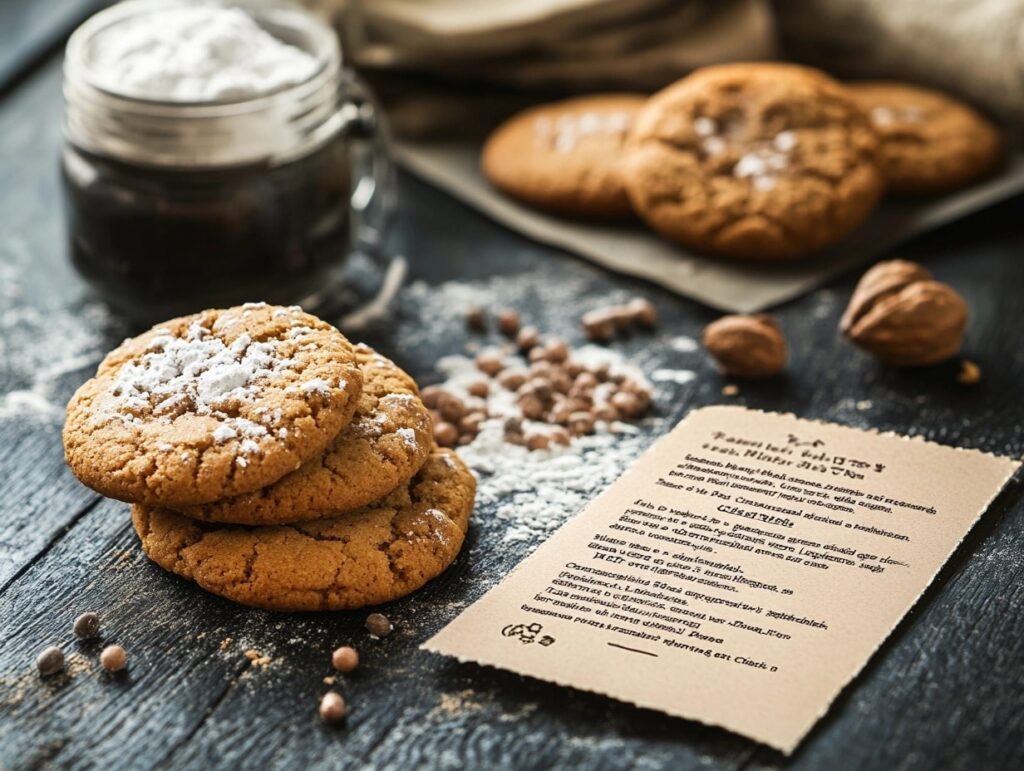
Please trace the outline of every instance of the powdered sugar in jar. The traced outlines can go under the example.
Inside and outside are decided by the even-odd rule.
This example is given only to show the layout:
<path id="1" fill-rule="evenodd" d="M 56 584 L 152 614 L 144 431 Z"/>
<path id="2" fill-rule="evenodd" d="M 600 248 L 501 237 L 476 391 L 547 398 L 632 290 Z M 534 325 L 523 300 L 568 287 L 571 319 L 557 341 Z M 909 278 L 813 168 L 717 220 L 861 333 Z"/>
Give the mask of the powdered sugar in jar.
<path id="1" fill-rule="evenodd" d="M 72 261 L 93 288 L 115 308 L 139 320 L 157 320 L 204 308 L 255 300 L 288 305 L 320 290 L 354 245 L 353 232 L 378 239 L 395 193 L 380 116 L 365 88 L 344 65 L 334 30 L 309 13 L 293 5 L 255 0 L 127 0 L 93 16 L 70 37 L 64 69 L 65 114 L 62 165 Z"/>

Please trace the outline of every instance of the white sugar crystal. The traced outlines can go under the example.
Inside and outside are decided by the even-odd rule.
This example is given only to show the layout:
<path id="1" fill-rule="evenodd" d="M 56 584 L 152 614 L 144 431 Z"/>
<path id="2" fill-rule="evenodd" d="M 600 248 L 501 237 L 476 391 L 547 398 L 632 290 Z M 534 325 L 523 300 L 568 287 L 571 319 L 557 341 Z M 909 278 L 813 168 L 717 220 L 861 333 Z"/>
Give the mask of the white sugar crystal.
<path id="1" fill-rule="evenodd" d="M 237 437 L 238 435 L 235 429 L 227 425 L 220 425 L 213 432 L 213 437 L 216 442 L 221 443 L 228 441 Z"/>
<path id="2" fill-rule="evenodd" d="M 759 153 L 751 152 L 742 156 L 733 168 L 733 175 L 739 178 L 745 178 L 763 175 L 768 171 L 768 166 L 764 158 Z"/>
<path id="3" fill-rule="evenodd" d="M 299 389 L 302 393 L 307 394 L 315 393 L 326 397 L 330 395 L 331 388 L 330 383 L 323 379 L 319 378 L 314 378 L 301 384 Z"/>
<path id="4" fill-rule="evenodd" d="M 694 120 L 693 127 L 698 136 L 705 137 L 709 137 L 717 133 L 717 124 L 713 119 L 706 117 L 699 117 Z"/>
<path id="5" fill-rule="evenodd" d="M 773 142 L 776 149 L 783 152 L 788 152 L 794 149 L 797 143 L 797 138 L 795 132 L 789 130 L 781 132 L 774 137 Z"/>

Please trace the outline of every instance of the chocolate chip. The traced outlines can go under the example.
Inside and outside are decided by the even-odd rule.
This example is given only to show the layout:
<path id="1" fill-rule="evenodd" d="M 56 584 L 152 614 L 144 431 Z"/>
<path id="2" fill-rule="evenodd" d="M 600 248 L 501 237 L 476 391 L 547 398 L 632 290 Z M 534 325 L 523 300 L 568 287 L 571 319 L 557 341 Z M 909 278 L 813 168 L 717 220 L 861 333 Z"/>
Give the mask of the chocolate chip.
<path id="1" fill-rule="evenodd" d="M 568 359 L 569 351 L 567 344 L 563 340 L 556 339 L 547 343 L 545 350 L 546 358 L 549 362 L 558 363 L 563 363 Z"/>
<path id="2" fill-rule="evenodd" d="M 550 439 L 546 434 L 534 433 L 526 436 L 526 446 L 531 450 L 547 449 L 550 444 Z"/>
<path id="3" fill-rule="evenodd" d="M 382 638 L 387 636 L 392 632 L 393 627 L 389 619 L 384 615 L 380 613 L 371 613 L 367 618 L 365 622 L 365 626 L 368 632 L 375 637 Z"/>
<path id="4" fill-rule="evenodd" d="M 615 331 L 615 325 L 613 320 L 606 310 L 601 310 L 588 312 L 582 317 L 581 322 L 585 333 L 590 341 L 604 343 L 608 342 L 613 338 Z"/>
<path id="5" fill-rule="evenodd" d="M 332 665 L 336 670 L 345 673 L 350 673 L 358 666 L 359 660 L 357 651 L 352 646 L 342 646 L 333 651 L 331 659 Z"/>
<path id="6" fill-rule="evenodd" d="M 552 441 L 558 444 L 566 446 L 570 445 L 571 439 L 567 430 L 558 426 L 549 434 Z"/>
<path id="7" fill-rule="evenodd" d="M 53 646 L 49 646 L 39 653 L 36 660 L 36 665 L 40 676 L 46 677 L 57 673 L 63 670 L 64 666 L 64 656 L 60 648 Z"/>
<path id="8" fill-rule="evenodd" d="M 569 416 L 568 427 L 573 434 L 578 436 L 592 433 L 594 429 L 594 420 L 589 411 L 578 411 L 573 413 Z"/>
<path id="9" fill-rule="evenodd" d="M 626 308 L 632 313 L 636 323 L 649 328 L 655 327 L 657 323 L 657 313 L 652 303 L 646 299 L 637 297 L 630 301 Z"/>
<path id="10" fill-rule="evenodd" d="M 438 396 L 437 407 L 438 410 L 444 420 L 451 423 L 457 423 L 466 413 L 466 409 L 462 400 L 457 396 L 448 392 L 444 392 Z"/>
<path id="11" fill-rule="evenodd" d="M 521 350 L 528 351 L 534 348 L 540 344 L 540 336 L 538 331 L 535 327 L 527 326 L 520 330 L 516 338 L 516 344 Z"/>
<path id="12" fill-rule="evenodd" d="M 482 413 L 474 412 L 463 417 L 458 426 L 458 430 L 464 435 L 469 435 L 474 436 L 479 433 L 481 423 L 485 419 Z"/>
<path id="13" fill-rule="evenodd" d="M 498 316 L 498 326 L 501 333 L 508 337 L 515 337 L 520 328 L 520 319 L 518 313 L 510 309 L 503 309 Z"/>
<path id="14" fill-rule="evenodd" d="M 591 413 L 596 421 L 612 422 L 619 419 L 619 411 L 610 404 L 606 403 L 599 406 L 595 406 L 591 408 Z"/>
<path id="15" fill-rule="evenodd" d="M 484 381 L 476 381 L 467 385 L 467 391 L 470 395 L 482 398 L 486 398 L 489 393 L 489 384 Z"/>
<path id="16" fill-rule="evenodd" d="M 319 715 L 324 722 L 331 724 L 336 724 L 342 722 L 345 718 L 347 714 L 347 706 L 342 696 L 336 692 L 330 691 L 325 694 L 322 698 L 319 707 Z"/>
<path id="17" fill-rule="evenodd" d="M 636 394 L 625 391 L 620 391 L 612 395 L 610 401 L 612 406 L 624 417 L 633 417 L 639 414 L 643 408 L 641 401 Z"/>
<path id="18" fill-rule="evenodd" d="M 531 420 L 538 420 L 544 415 L 544 406 L 542 401 L 535 393 L 525 393 L 520 396 L 518 400 L 518 404 L 524 417 Z"/>
<path id="19" fill-rule="evenodd" d="M 515 417 L 510 417 L 506 419 L 504 426 L 504 433 L 507 435 L 513 434 L 514 435 L 521 435 L 523 432 L 522 422 L 521 418 Z"/>
<path id="20" fill-rule="evenodd" d="M 478 355 L 475 361 L 477 368 L 493 378 L 495 376 L 504 369 L 504 363 L 501 357 L 493 353 L 485 352 Z"/>
<path id="21" fill-rule="evenodd" d="M 526 375 L 524 372 L 515 370 L 506 370 L 500 374 L 498 381 L 500 385 L 507 390 L 514 391 L 521 387 L 526 380 Z"/>
<path id="22" fill-rule="evenodd" d="M 100 655 L 100 661 L 105 670 L 112 672 L 122 671 L 126 665 L 126 653 L 122 646 L 116 645 L 111 645 L 104 648 Z"/>
<path id="23" fill-rule="evenodd" d="M 100 624 L 99 616 L 93 612 L 87 612 L 78 616 L 75 620 L 73 626 L 74 635 L 83 640 L 88 640 L 96 638 L 99 632 Z"/>
<path id="24" fill-rule="evenodd" d="M 424 387 L 421 391 L 421 399 L 423 403 L 427 408 L 432 409 L 437 407 L 439 397 L 443 393 L 445 393 L 444 389 L 437 385 L 431 385 Z"/>
<path id="25" fill-rule="evenodd" d="M 483 308 L 479 306 L 472 306 L 467 310 L 465 319 L 467 327 L 473 331 L 482 332 L 486 330 L 487 324 L 486 314 Z"/>
<path id="26" fill-rule="evenodd" d="M 527 356 L 528 361 L 532 364 L 540 362 L 546 362 L 547 356 L 545 348 L 537 346 L 531 349 Z"/>
<path id="27" fill-rule="evenodd" d="M 433 429 L 433 436 L 436 443 L 442 447 L 451 447 L 455 445 L 459 437 L 459 432 L 457 427 L 451 423 L 443 420 L 434 424 Z"/>

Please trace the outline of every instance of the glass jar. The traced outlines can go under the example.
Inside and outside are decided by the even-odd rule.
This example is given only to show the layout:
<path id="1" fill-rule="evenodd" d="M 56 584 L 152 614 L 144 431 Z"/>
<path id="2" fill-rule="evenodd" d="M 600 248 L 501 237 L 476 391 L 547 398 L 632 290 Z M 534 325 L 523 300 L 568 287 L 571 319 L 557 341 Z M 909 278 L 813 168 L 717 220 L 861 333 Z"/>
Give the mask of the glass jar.
<path id="1" fill-rule="evenodd" d="M 294 6 L 250 0 L 221 3 L 245 10 L 265 31 L 315 57 L 318 67 L 307 80 L 248 98 L 198 102 L 164 101 L 121 93 L 102 86 L 94 68 L 97 46 L 127 20 L 173 7 L 203 4 L 200 0 L 127 0 L 93 16 L 70 37 L 64 68 L 65 107 L 62 170 L 71 258 L 76 269 L 112 307 L 139 321 L 153 321 L 202 309 L 259 300 L 292 305 L 319 291 L 358 241 L 379 241 L 394 202 L 394 181 L 380 113 L 364 87 L 343 64 L 335 32 L 311 14 Z"/>

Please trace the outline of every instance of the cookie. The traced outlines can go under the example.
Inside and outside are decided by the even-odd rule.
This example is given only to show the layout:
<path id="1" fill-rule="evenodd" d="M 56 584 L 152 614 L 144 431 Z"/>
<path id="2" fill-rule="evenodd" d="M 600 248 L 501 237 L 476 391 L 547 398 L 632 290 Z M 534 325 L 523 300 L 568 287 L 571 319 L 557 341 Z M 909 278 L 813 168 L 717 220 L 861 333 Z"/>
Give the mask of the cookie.
<path id="1" fill-rule="evenodd" d="M 250 527 L 199 522 L 169 510 L 135 505 L 131 516 L 146 555 L 163 568 L 195 582 L 208 591 L 246 605 L 275 610 L 300 611 L 351 609 L 390 601 L 416 590 L 448 568 L 461 548 L 474 503 L 475 479 L 451 450 L 435 450 L 412 481 L 379 502 L 338 517 L 299 524 Z"/>
<path id="2" fill-rule="evenodd" d="M 361 343 L 354 348 L 362 377 L 362 390 L 353 420 L 324 453 L 278 481 L 260 490 L 202 506 L 181 508 L 183 514 L 206 521 L 254 525 L 290 523 L 333 516 L 365 505 L 380 498 L 411 478 L 425 462 L 433 443 L 430 415 L 420 399 L 415 382 L 391 361 Z"/>
<path id="3" fill-rule="evenodd" d="M 482 156 L 482 170 L 492 184 L 509 195 L 536 207 L 562 214 L 586 217 L 625 217 L 633 213 L 624 185 L 622 163 L 622 147 L 634 119 L 646 98 L 632 94 L 607 94 L 572 99 L 532 108 L 514 116 L 494 131 L 485 144 Z"/>
<path id="4" fill-rule="evenodd" d="M 878 140 L 862 110 L 842 87 L 819 71 L 787 64 L 755 63 L 706 67 L 652 96 L 638 116 L 627 147 L 627 189 L 637 214 L 662 235 L 696 250 L 752 261 L 786 260 L 803 257 L 841 238 L 866 218 L 883 193 L 884 182 L 876 162 Z"/>
<path id="5" fill-rule="evenodd" d="M 358 404 L 362 381 L 352 344 L 336 329 L 299 309 L 250 304 L 225 310 L 211 310 L 167 322 L 123 343 L 102 361 L 95 376 L 78 390 L 68 405 L 64 433 L 65 456 L 69 466 L 82 483 L 107 496 L 133 502 L 176 507 L 204 503 L 266 487 L 323 452 L 350 420 Z"/>
<path id="6" fill-rule="evenodd" d="M 995 126 L 969 106 L 936 91 L 906 84 L 891 82 L 862 82 L 847 85 L 848 89 L 867 113 L 880 139 L 880 165 L 890 190 L 900 193 L 932 193 L 948 191 L 964 186 L 990 173 L 999 163 L 1002 151 L 1000 135 Z"/>

